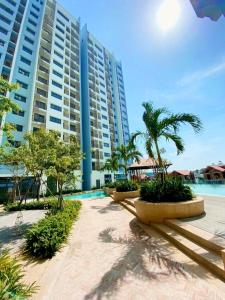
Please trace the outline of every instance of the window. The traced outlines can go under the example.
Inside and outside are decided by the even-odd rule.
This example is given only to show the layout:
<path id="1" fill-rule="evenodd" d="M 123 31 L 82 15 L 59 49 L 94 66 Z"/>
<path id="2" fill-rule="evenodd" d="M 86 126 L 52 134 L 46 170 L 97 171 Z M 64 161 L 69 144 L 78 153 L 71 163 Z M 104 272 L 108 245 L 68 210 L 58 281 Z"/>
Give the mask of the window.
<path id="1" fill-rule="evenodd" d="M 64 42 L 64 40 L 61 36 L 56 33 L 55 35 L 57 38 L 63 42 Z"/>
<path id="2" fill-rule="evenodd" d="M 53 74 L 61 78 L 63 78 L 63 75 L 61 74 L 55 70 L 53 70 Z"/>
<path id="3" fill-rule="evenodd" d="M 4 46 L 5 42 L 6 41 L 0 40 L 0 46 Z"/>
<path id="4" fill-rule="evenodd" d="M 48 63 L 50 63 L 50 60 L 47 58 L 43 56 L 39 57 L 44 61 Z"/>
<path id="5" fill-rule="evenodd" d="M 61 20 L 57 18 L 57 22 L 64 27 L 65 25 Z"/>
<path id="6" fill-rule="evenodd" d="M 53 80 L 52 81 L 52 85 L 53 85 L 61 89 L 62 89 L 62 85 L 57 82 Z"/>
<path id="7" fill-rule="evenodd" d="M 37 23 L 32 20 L 31 20 L 29 17 L 28 22 L 34 26 L 35 28 L 37 25 Z"/>
<path id="8" fill-rule="evenodd" d="M 25 46 L 23 46 L 22 50 L 26 52 L 27 53 L 31 54 L 32 56 L 32 52 L 34 52 Z"/>
<path id="9" fill-rule="evenodd" d="M 104 80 L 104 77 L 101 75 L 98 76 L 103 80 Z"/>
<path id="10" fill-rule="evenodd" d="M 104 143 L 104 147 L 109 147 L 110 146 L 109 143 Z"/>
<path id="11" fill-rule="evenodd" d="M 104 75 L 104 70 L 100 68 L 99 67 L 99 71 L 101 71 Z"/>
<path id="12" fill-rule="evenodd" d="M 49 106 L 53 109 L 61 112 L 62 110 L 62 108 L 61 107 L 54 104 L 52 104 Z"/>
<path id="13" fill-rule="evenodd" d="M 62 50 L 64 50 L 64 47 L 59 44 L 60 43 L 55 42 L 55 45 Z"/>
<path id="14" fill-rule="evenodd" d="M 27 71 L 21 68 L 20 67 L 18 71 L 21 75 L 22 73 L 25 77 L 26 75 L 28 78 L 30 73 Z"/>
<path id="15" fill-rule="evenodd" d="M 25 41 L 26 41 L 31 44 L 33 45 L 34 43 L 35 42 L 26 36 L 25 37 Z"/>
<path id="16" fill-rule="evenodd" d="M 103 115 L 102 114 L 102 119 L 107 120 L 107 116 Z"/>
<path id="17" fill-rule="evenodd" d="M 0 4 L 0 8 L 2 9 L 8 13 L 12 15 L 13 15 L 13 11 L 9 8 L 1 3 Z"/>
<path id="18" fill-rule="evenodd" d="M 0 26 L 0 32 L 6 35 L 7 35 L 8 31 L 4 29 L 4 28 Z"/>
<path id="19" fill-rule="evenodd" d="M 34 116 L 34 121 L 42 123 L 46 122 L 45 121 L 45 117 L 42 115 L 35 113 Z"/>
<path id="20" fill-rule="evenodd" d="M 27 32 L 32 33 L 30 34 L 35 35 L 35 31 L 34 31 L 28 27 L 26 28 Z"/>
<path id="21" fill-rule="evenodd" d="M 101 108 L 103 111 L 107 111 L 107 109 L 105 107 L 101 106 Z"/>
<path id="22" fill-rule="evenodd" d="M 46 73 L 50 73 L 48 72 L 50 71 L 42 66 L 39 66 L 39 70 L 40 70 Z"/>
<path id="23" fill-rule="evenodd" d="M 51 96 L 53 96 L 55 98 L 62 100 L 62 96 L 54 92 L 51 92 Z"/>
<path id="24" fill-rule="evenodd" d="M 18 94 L 15 94 L 14 99 L 18 101 L 24 102 L 25 104 L 26 100 L 26 97 L 22 96 Z"/>
<path id="25" fill-rule="evenodd" d="M 61 54 L 54 50 L 54 54 L 61 58 L 62 59 L 63 59 L 63 55 L 61 55 Z"/>
<path id="26" fill-rule="evenodd" d="M 101 126 L 106 129 L 108 129 L 108 125 L 104 124 Z"/>
<path id="27" fill-rule="evenodd" d="M 104 84 L 100 82 L 100 85 L 105 88 L 105 85 Z"/>
<path id="28" fill-rule="evenodd" d="M 18 116 L 24 117 L 25 111 L 14 111 L 13 109 L 12 113 L 15 115 L 19 115 Z"/>
<path id="29" fill-rule="evenodd" d="M 10 20 L 1 14 L 0 15 L 0 20 L 6 23 L 6 24 L 10 24 L 12 22 Z"/>
<path id="30" fill-rule="evenodd" d="M 102 51 L 102 50 L 96 43 L 95 46 L 101 53 Z"/>
<path id="31" fill-rule="evenodd" d="M 49 94 L 45 91 L 41 89 L 37 88 L 37 93 L 42 96 L 45 97 L 49 96 L 47 95 Z"/>
<path id="32" fill-rule="evenodd" d="M 58 10 L 57 9 L 58 14 L 62 17 L 67 21 L 69 22 L 69 20 L 63 13 Z"/>
<path id="33" fill-rule="evenodd" d="M 21 55 L 20 59 L 22 62 L 28 65 L 31 65 L 31 61 L 22 56 Z"/>
<path id="34" fill-rule="evenodd" d="M 25 83 L 21 81 L 17 80 L 17 82 L 22 88 L 27 89 L 28 89 L 28 84 Z"/>
<path id="35" fill-rule="evenodd" d="M 103 137 L 109 138 L 109 134 L 103 133 Z"/>
<path id="36" fill-rule="evenodd" d="M 16 129 L 18 132 L 22 132 L 23 130 L 23 126 L 18 124 L 16 124 Z"/>
<path id="37" fill-rule="evenodd" d="M 46 48 L 42 46 L 41 47 L 42 49 L 48 53 L 51 54 L 51 51 L 50 51 Z"/>
<path id="38" fill-rule="evenodd" d="M 35 104 L 36 107 L 46 110 L 46 104 L 45 103 L 40 101 L 36 101 Z"/>
<path id="39" fill-rule="evenodd" d="M 33 4 L 32 3 L 32 8 L 33 8 L 37 11 L 39 12 L 40 10 L 38 7 Z"/>
<path id="40" fill-rule="evenodd" d="M 50 121 L 58 124 L 61 124 L 61 119 L 51 116 L 50 117 Z"/>
<path id="41" fill-rule="evenodd" d="M 14 6 L 16 6 L 16 2 L 11 0 L 7 0 L 7 2 Z"/>
<path id="42" fill-rule="evenodd" d="M 72 124 L 70 124 L 70 130 L 72 131 L 76 131 L 76 126 Z"/>
<path id="43" fill-rule="evenodd" d="M 53 60 L 53 63 L 59 67 L 63 69 L 63 65 L 58 62 L 55 60 Z"/>
<path id="44" fill-rule="evenodd" d="M 38 15 L 31 11 L 30 10 L 30 15 L 31 15 L 37 19 L 38 19 Z"/>
<path id="45" fill-rule="evenodd" d="M 38 81 L 42 83 L 47 84 L 48 82 L 48 81 L 40 76 L 38 76 Z"/>
<path id="46" fill-rule="evenodd" d="M 110 153 L 104 153 L 104 157 L 110 157 Z"/>
<path id="47" fill-rule="evenodd" d="M 57 25 L 56 26 L 57 31 L 58 30 L 63 34 L 65 34 L 65 31 Z"/>
<path id="48" fill-rule="evenodd" d="M 104 103 L 106 103 L 106 100 L 102 98 L 101 97 L 101 101 Z"/>

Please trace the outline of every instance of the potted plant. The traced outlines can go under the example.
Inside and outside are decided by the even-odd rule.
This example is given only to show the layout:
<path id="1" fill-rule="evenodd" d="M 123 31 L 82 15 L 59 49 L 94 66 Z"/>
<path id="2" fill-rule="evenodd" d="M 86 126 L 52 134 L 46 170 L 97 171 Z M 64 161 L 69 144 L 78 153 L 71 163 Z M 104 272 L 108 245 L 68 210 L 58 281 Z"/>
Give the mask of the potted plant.
<path id="1" fill-rule="evenodd" d="M 110 182 L 106 184 L 105 185 L 103 189 L 104 191 L 107 195 L 112 195 L 115 190 L 116 192 L 116 182 Z"/>
<path id="2" fill-rule="evenodd" d="M 196 216 L 201 215 L 204 211 L 204 202 L 202 198 L 194 196 L 189 186 L 184 185 L 181 179 L 172 177 L 165 177 L 163 185 L 160 179 L 156 179 L 150 182 L 142 184 L 140 191 L 140 198 L 134 202 L 135 207 L 138 218 L 145 224 L 156 223 L 163 223 L 165 219 L 183 218 Z"/>
<path id="3" fill-rule="evenodd" d="M 134 198 L 139 197 L 140 193 L 138 184 L 132 181 L 125 180 L 125 181 L 118 182 L 116 186 L 116 191 L 113 192 L 113 197 L 116 202 L 122 201 L 127 198 Z"/>

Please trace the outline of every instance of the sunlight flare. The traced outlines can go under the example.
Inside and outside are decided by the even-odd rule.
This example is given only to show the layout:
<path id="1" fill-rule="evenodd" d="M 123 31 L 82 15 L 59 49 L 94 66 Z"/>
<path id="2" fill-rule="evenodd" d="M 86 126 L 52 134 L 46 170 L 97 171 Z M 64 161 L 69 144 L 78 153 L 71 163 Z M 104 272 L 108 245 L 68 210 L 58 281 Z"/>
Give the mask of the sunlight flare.
<path id="1" fill-rule="evenodd" d="M 167 31 L 173 28 L 177 23 L 180 17 L 181 9 L 180 5 L 178 1 L 179 0 L 164 0 L 160 6 L 156 15 L 156 21 L 159 27 L 162 31 Z"/>

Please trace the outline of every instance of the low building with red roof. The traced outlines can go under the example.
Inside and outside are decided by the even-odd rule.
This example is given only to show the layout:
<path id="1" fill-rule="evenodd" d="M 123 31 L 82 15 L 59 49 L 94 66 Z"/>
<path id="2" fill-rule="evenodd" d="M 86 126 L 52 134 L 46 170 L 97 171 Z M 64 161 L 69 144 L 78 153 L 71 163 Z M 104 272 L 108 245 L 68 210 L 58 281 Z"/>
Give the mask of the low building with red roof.
<path id="1" fill-rule="evenodd" d="M 207 167 L 204 171 L 204 178 L 208 180 L 224 180 L 225 178 L 225 165 L 209 165 L 211 166 L 207 166 Z"/>

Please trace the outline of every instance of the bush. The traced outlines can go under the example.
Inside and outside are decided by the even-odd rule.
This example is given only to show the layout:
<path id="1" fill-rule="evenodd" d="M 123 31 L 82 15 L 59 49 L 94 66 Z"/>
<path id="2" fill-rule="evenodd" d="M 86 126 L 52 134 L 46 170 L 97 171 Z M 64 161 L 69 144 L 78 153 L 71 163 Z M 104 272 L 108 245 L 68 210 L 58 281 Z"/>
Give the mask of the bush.
<path id="1" fill-rule="evenodd" d="M 117 182 L 116 187 L 116 191 L 119 192 L 135 191 L 138 190 L 138 184 L 134 182 L 130 181 L 120 181 L 122 182 Z"/>
<path id="2" fill-rule="evenodd" d="M 22 267 L 15 258 L 10 257 L 7 251 L 4 251 L 0 253 L 0 299 L 26 299 L 32 295 L 36 290 L 37 288 L 34 284 L 28 285 L 22 283 L 21 280 L 23 277 Z"/>
<path id="3" fill-rule="evenodd" d="M 141 184 L 140 195 L 141 199 L 145 201 L 152 202 L 172 202 L 187 201 L 192 199 L 193 195 L 190 187 L 189 186 L 185 186 L 182 182 L 182 180 L 174 178 L 166 178 L 165 182 L 162 184 L 160 180 L 160 179 L 155 180 L 145 183 Z"/>
<path id="4" fill-rule="evenodd" d="M 57 206 L 57 200 L 51 198 L 44 201 L 29 201 L 26 203 L 22 203 L 20 206 L 18 202 L 12 203 L 9 204 L 5 206 L 5 210 L 9 212 L 13 211 L 24 210 L 32 210 L 45 209 L 50 209 L 53 207 Z"/>
<path id="5" fill-rule="evenodd" d="M 65 205 L 63 210 L 52 209 L 46 217 L 35 224 L 29 229 L 26 235 L 26 250 L 31 254 L 36 257 L 43 258 L 51 258 L 66 240 L 71 228 L 74 221 L 78 216 L 81 205 L 81 202 L 77 201 L 70 202 L 65 200 Z"/>
<path id="6" fill-rule="evenodd" d="M 105 184 L 105 187 L 112 188 L 116 188 L 116 186 L 117 182 L 115 181 L 113 182 L 109 182 Z"/>

